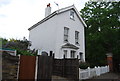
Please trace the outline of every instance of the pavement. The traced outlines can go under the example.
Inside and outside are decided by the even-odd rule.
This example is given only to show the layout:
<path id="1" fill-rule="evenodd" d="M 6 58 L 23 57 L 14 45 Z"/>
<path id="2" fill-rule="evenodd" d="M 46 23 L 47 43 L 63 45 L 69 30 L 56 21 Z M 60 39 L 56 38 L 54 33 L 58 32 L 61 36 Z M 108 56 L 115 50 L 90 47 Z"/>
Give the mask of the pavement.
<path id="1" fill-rule="evenodd" d="M 110 73 L 106 73 L 96 77 L 90 78 L 92 79 L 80 80 L 81 81 L 120 81 L 120 73 L 116 73 L 108 72 Z M 59 76 L 52 76 L 52 81 L 71 81 L 67 79 Z M 74 80 L 73 79 L 73 81 L 74 81 Z"/>
<path id="2" fill-rule="evenodd" d="M 57 76 L 52 76 L 52 81 L 70 81 L 68 79 L 63 77 Z"/>
<path id="3" fill-rule="evenodd" d="M 120 73 L 114 73 L 108 72 L 110 73 L 106 73 L 101 75 L 97 77 L 94 77 L 90 79 L 84 80 L 85 81 L 120 81 Z"/>

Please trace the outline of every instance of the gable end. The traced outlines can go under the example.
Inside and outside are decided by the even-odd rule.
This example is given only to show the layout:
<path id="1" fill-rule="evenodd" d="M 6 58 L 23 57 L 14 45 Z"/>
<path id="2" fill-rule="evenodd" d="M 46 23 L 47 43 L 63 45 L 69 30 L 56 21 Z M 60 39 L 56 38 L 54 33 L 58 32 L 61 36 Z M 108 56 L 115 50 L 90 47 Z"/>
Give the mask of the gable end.
<path id="1" fill-rule="evenodd" d="M 64 8 L 58 10 L 49 15 L 37 23 L 33 25 L 33 26 L 28 29 L 29 31 L 41 24 L 51 18 L 57 14 L 61 14 L 62 13 L 70 10 L 74 10 L 74 11 L 77 15 L 84 27 L 87 27 L 86 23 L 85 23 L 80 15 L 80 14 L 77 10 L 73 4 L 72 6 L 71 6 Z"/>

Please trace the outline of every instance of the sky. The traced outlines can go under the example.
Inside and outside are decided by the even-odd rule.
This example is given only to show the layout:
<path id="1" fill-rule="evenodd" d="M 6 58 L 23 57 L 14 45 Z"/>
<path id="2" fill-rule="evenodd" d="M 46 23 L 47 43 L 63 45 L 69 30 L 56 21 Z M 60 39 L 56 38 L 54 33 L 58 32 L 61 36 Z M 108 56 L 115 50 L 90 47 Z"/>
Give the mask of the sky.
<path id="1" fill-rule="evenodd" d="M 87 0 L 0 0 L 0 37 L 9 39 L 10 38 L 19 39 L 23 39 L 23 37 L 27 37 L 25 38 L 29 39 L 29 33 L 28 28 L 29 28 L 33 25 L 41 20 L 45 17 L 45 9 L 47 4 L 49 3 L 51 4 L 52 12 L 56 11 L 58 8 L 58 6 L 54 3 L 58 3 L 59 5 L 59 9 L 69 6 L 74 4 L 78 11 L 80 11 L 83 7 L 84 9 L 85 2 L 89 1 Z"/>

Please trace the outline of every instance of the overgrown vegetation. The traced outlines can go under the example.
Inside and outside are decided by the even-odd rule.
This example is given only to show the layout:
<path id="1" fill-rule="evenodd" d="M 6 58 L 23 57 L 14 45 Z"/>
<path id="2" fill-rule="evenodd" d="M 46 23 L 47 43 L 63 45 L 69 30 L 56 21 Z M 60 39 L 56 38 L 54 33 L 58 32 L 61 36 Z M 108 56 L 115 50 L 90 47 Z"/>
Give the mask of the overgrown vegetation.
<path id="1" fill-rule="evenodd" d="M 79 68 L 82 69 L 86 69 L 91 66 L 89 65 L 91 64 L 85 63 L 87 62 L 83 62 L 79 64 Z"/>
<path id="2" fill-rule="evenodd" d="M 18 54 L 23 55 L 28 55 L 33 56 L 37 55 L 37 52 L 33 50 L 32 51 L 28 49 L 28 46 L 30 46 L 30 42 L 26 40 L 21 40 L 13 39 L 7 40 L 9 39 L 3 39 L 2 37 L 2 48 L 4 49 L 8 48 L 9 49 L 13 49 L 17 50 L 17 55 L 20 55 Z"/>
<path id="3" fill-rule="evenodd" d="M 120 1 L 118 2 L 92 2 L 90 1 L 86 3 L 84 8 L 80 11 L 81 13 L 82 18 L 83 18 L 87 25 L 86 29 L 85 27 L 86 35 L 86 61 L 90 63 L 90 65 L 95 66 L 99 66 L 106 65 L 106 53 L 112 53 L 114 58 L 118 62 L 120 63 L 120 45 Z"/>

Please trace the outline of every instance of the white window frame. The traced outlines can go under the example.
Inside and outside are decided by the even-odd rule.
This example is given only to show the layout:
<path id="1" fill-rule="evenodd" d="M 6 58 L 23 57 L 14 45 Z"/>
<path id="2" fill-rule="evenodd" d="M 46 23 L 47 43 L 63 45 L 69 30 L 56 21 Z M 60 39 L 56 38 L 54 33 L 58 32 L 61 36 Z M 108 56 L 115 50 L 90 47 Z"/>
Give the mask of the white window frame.
<path id="1" fill-rule="evenodd" d="M 70 56 L 71 58 L 75 58 L 76 51 L 72 50 L 70 52 Z"/>
<path id="2" fill-rule="evenodd" d="M 74 20 L 74 13 L 75 15 L 74 11 L 71 10 L 70 13 L 70 19 Z"/>
<path id="3" fill-rule="evenodd" d="M 80 52 L 79 55 L 80 53 L 80 60 L 83 61 L 83 53 Z"/>
<path id="4" fill-rule="evenodd" d="M 63 50 L 65 57 L 66 59 L 67 57 L 68 50 L 67 52 L 67 50 Z"/>
<path id="5" fill-rule="evenodd" d="M 65 27 L 64 28 L 64 41 L 65 43 L 68 42 L 69 34 L 69 28 Z"/>
<path id="6" fill-rule="evenodd" d="M 77 31 L 75 31 L 75 44 L 77 44 L 78 46 L 79 42 L 79 32 Z"/>

